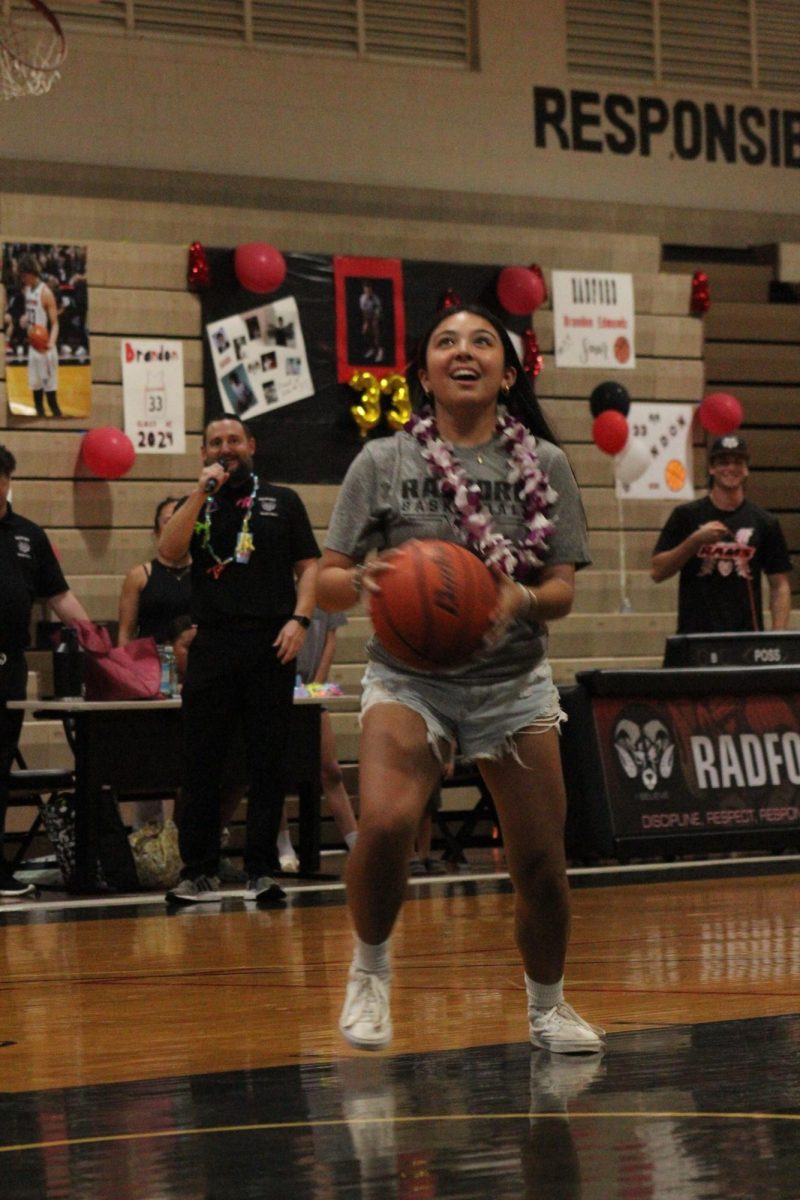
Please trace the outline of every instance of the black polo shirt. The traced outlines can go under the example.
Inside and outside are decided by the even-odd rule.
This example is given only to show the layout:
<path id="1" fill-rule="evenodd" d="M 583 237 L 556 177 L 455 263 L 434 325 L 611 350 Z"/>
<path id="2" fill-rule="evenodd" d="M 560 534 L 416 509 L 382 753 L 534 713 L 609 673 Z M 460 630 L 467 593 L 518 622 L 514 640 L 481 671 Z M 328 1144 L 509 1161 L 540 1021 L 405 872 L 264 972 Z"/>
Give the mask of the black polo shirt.
<path id="1" fill-rule="evenodd" d="M 46 534 L 38 525 L 14 513 L 9 504 L 5 515 L 0 521 L 0 651 L 22 651 L 28 645 L 33 603 L 38 598 L 48 598 L 68 591 L 68 586 Z"/>
<path id="2" fill-rule="evenodd" d="M 286 621 L 293 613 L 296 600 L 294 563 L 321 555 L 306 510 L 299 496 L 290 488 L 260 482 L 253 504 L 250 528 L 254 549 L 247 563 L 230 562 L 215 578 L 213 571 L 216 561 L 208 549 L 203 548 L 201 535 L 196 531 L 191 539 L 192 573 L 192 617 L 199 627 L 272 626 Z M 247 500 L 252 490 L 252 475 L 243 486 L 225 485 L 212 499 L 210 542 L 218 558 L 224 560 L 233 554 L 246 511 L 238 502 Z"/>

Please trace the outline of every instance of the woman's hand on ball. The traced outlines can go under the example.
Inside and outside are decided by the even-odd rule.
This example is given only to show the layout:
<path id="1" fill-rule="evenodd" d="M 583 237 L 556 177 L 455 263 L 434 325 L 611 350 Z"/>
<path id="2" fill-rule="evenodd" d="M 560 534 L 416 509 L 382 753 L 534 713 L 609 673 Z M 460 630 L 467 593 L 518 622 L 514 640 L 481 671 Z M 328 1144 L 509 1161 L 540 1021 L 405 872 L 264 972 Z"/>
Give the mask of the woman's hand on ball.
<path id="1" fill-rule="evenodd" d="M 494 577 L 497 587 L 497 604 L 492 615 L 491 626 L 485 637 L 486 644 L 491 646 L 501 639 L 524 607 L 524 598 L 515 582 L 496 568 L 490 567 L 491 572 Z"/>
<path id="2" fill-rule="evenodd" d="M 388 571 L 394 570 L 391 560 L 396 551 L 390 550 L 370 559 L 367 563 L 363 564 L 359 579 L 359 591 L 368 594 L 377 595 L 381 593 L 380 582 L 380 577 Z"/>

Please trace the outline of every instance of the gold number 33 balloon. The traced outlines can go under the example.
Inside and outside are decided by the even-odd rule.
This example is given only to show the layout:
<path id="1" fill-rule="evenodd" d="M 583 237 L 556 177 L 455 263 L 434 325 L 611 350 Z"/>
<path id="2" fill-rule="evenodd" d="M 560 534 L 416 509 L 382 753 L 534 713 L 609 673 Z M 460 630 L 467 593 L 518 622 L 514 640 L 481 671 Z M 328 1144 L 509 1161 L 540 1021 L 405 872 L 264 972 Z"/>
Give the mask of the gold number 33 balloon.
<path id="1" fill-rule="evenodd" d="M 379 423 L 382 413 L 382 398 L 389 400 L 389 406 L 386 412 L 386 420 L 391 429 L 396 431 L 403 428 L 411 416 L 411 405 L 406 379 L 401 374 L 393 374 L 379 380 L 369 371 L 356 371 L 348 382 L 350 387 L 361 394 L 360 401 L 350 407 L 350 411 L 363 439 Z"/>

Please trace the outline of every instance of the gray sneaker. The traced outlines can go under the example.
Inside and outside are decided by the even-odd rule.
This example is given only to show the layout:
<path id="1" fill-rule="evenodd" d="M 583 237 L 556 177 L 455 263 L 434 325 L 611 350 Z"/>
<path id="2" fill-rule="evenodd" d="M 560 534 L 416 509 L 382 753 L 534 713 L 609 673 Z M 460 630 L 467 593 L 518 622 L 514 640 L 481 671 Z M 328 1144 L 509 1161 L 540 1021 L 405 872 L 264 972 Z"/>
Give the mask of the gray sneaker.
<path id="1" fill-rule="evenodd" d="M 188 905 L 202 903 L 218 902 L 223 898 L 219 890 L 219 880 L 215 877 L 200 876 L 194 879 L 184 878 L 174 887 L 167 891 L 165 898 L 168 904 Z"/>
<path id="2" fill-rule="evenodd" d="M 254 901 L 258 903 L 279 903 L 286 900 L 286 893 L 272 877 L 264 875 L 259 877 L 250 877 L 242 896 L 245 900 Z"/>

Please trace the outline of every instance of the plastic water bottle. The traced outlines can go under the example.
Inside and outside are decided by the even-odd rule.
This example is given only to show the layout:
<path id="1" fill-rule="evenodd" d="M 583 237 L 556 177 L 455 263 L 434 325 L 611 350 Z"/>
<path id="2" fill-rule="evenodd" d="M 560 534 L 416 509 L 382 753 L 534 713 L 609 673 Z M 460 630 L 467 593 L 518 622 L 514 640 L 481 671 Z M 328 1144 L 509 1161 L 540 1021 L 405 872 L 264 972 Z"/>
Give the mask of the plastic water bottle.
<path id="1" fill-rule="evenodd" d="M 158 647 L 161 666 L 161 675 L 160 694 L 162 698 L 173 698 L 178 694 L 177 683 L 177 667 L 173 648 L 169 644 Z"/>

